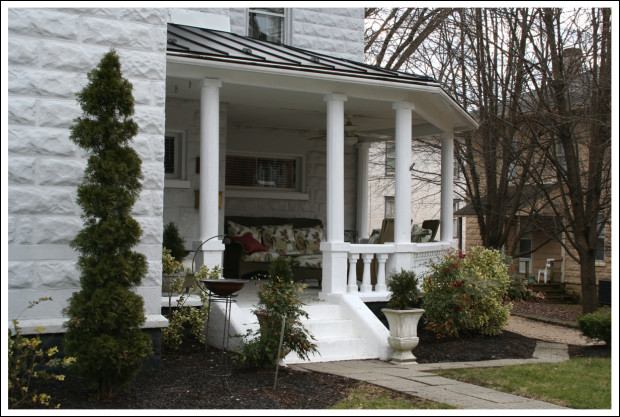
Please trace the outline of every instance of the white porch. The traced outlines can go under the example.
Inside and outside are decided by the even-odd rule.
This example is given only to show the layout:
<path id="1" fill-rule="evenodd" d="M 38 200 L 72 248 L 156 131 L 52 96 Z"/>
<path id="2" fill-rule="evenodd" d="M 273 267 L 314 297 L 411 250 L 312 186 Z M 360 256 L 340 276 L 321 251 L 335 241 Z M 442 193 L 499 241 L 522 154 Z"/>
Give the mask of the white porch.
<path id="1" fill-rule="evenodd" d="M 247 42 L 246 46 L 227 49 L 225 54 L 198 52 L 192 54 L 195 44 L 182 45 L 185 39 L 195 36 L 194 30 L 173 26 L 168 39 L 176 39 L 169 48 L 167 68 L 167 98 L 199 102 L 199 202 L 194 249 L 199 247 L 201 262 L 210 267 L 222 264 L 224 244 L 214 237 L 223 235 L 223 221 L 229 196 L 236 195 L 226 185 L 224 179 L 226 156 L 230 150 L 229 126 L 243 126 L 247 129 L 276 128 L 299 132 L 299 147 L 320 130 L 325 130 L 324 161 L 316 165 L 324 167 L 324 200 L 320 204 L 326 239 L 320 246 L 322 257 L 322 285 L 316 296 L 334 306 L 346 320 L 353 320 L 351 327 L 360 331 L 374 358 L 387 355 L 387 329 L 364 306 L 364 302 L 385 301 L 388 297 L 386 282 L 393 269 L 412 269 L 421 274 L 427 261 L 452 246 L 454 133 L 475 128 L 476 124 L 434 81 L 425 77 L 384 71 L 376 68 L 298 50 L 291 51 L 282 46 L 269 45 L 245 38 L 204 32 L 196 40 L 209 44 L 209 36 L 225 36 L 214 46 L 226 49 L 226 42 Z M 377 245 L 345 242 L 345 229 L 355 228 L 358 237 L 368 237 L 368 160 L 369 142 L 363 139 L 365 133 L 389 133 L 396 144 L 394 242 Z M 441 136 L 441 230 L 439 242 L 411 243 L 411 138 L 430 134 Z M 352 206 L 345 200 L 353 192 L 345 186 L 345 154 L 352 153 L 345 132 L 345 122 L 354 118 L 360 131 L 354 151 L 356 166 L 353 212 L 344 208 Z M 257 300 L 250 291 L 235 304 L 232 317 L 233 329 L 240 331 L 248 319 L 241 300 Z M 376 284 L 371 283 L 371 260 L 377 257 Z M 358 283 L 356 267 L 358 259 L 363 260 L 364 268 Z M 312 200 L 306 193 L 294 198 Z M 250 196 L 247 211 L 251 214 L 253 209 Z M 175 38 L 177 31 L 183 31 L 183 37 Z M 289 218 L 299 214 L 290 212 Z"/>

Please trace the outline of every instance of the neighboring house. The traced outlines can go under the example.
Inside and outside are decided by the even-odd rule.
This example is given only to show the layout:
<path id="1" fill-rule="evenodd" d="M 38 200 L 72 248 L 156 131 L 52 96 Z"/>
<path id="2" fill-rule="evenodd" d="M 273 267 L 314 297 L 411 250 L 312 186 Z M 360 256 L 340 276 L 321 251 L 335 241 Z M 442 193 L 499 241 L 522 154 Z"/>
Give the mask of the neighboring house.
<path id="1" fill-rule="evenodd" d="M 431 137 L 424 138 L 424 142 L 416 142 L 414 133 L 414 145 L 412 151 L 412 164 L 410 168 L 412 179 L 411 199 L 412 217 L 412 225 L 421 226 L 425 220 L 439 219 L 441 210 L 441 163 L 440 156 L 433 148 L 439 146 L 438 139 Z M 393 141 L 377 141 L 371 144 L 369 159 L 369 230 L 375 230 L 380 228 L 384 218 L 394 217 L 394 175 L 395 145 Z M 459 167 L 455 160 L 453 177 L 454 181 L 453 211 L 462 207 L 464 198 L 457 192 L 464 187 L 458 185 L 462 180 Z M 462 248 L 465 237 L 461 235 L 463 217 L 454 217 L 452 224 L 453 241 L 457 248 Z"/>
<path id="2" fill-rule="evenodd" d="M 86 75 L 112 47 L 120 55 L 123 74 L 133 85 L 138 133 L 133 144 L 143 162 L 143 190 L 132 212 L 144 231 L 138 250 L 146 255 L 149 271 L 137 291 L 145 300 L 146 328 L 155 332 L 168 323 L 161 313 L 161 258 L 163 225 L 174 220 L 191 249 L 199 249 L 199 261 L 209 266 L 221 265 L 224 243 L 214 237 L 224 233 L 224 216 L 268 216 L 321 218 L 327 237 L 320 247 L 322 255 L 322 287 L 319 295 L 350 316 L 358 328 L 366 329 L 363 351 L 350 357 L 386 357 L 388 331 L 365 312 L 364 300 L 387 300 L 384 273 L 374 287 L 368 281 L 359 286 L 347 272 L 348 264 L 378 253 L 387 270 L 398 267 L 421 268 L 424 261 L 452 245 L 452 219 L 453 133 L 476 129 L 476 122 L 450 98 L 432 78 L 384 70 L 363 64 L 364 11 L 360 8 L 228 9 L 8 8 L 8 266 L 8 315 L 15 318 L 31 300 L 50 295 L 54 301 L 25 312 L 19 320 L 26 334 L 43 325 L 48 333 L 63 332 L 63 310 L 70 295 L 79 288 L 79 274 L 74 265 L 78 255 L 68 245 L 83 225 L 75 195 L 86 165 L 85 154 L 69 140 L 69 128 L 80 112 L 74 95 L 86 84 Z M 395 242 L 384 245 L 362 245 L 345 242 L 345 230 L 353 230 L 359 237 L 368 234 L 368 147 L 345 140 L 345 122 L 349 118 L 364 131 L 393 129 L 397 152 L 395 160 Z M 438 243 L 417 244 L 410 243 L 411 205 L 410 180 L 411 138 L 418 128 L 441 137 L 441 219 L 444 226 Z M 233 185 L 226 164 L 242 158 L 271 160 L 271 167 L 288 173 L 276 180 L 268 171 L 256 170 L 257 182 Z M 241 321 L 234 305 L 233 327 Z M 324 134 L 325 140 L 310 140 Z"/>
<path id="3" fill-rule="evenodd" d="M 548 282 L 562 283 L 566 284 L 566 291 L 577 295 L 581 295 L 581 274 L 579 262 L 569 256 L 563 245 L 559 242 L 550 238 L 550 234 L 558 235 L 548 228 L 558 220 L 544 213 L 518 216 L 518 224 L 519 234 L 514 228 L 510 233 L 507 246 L 514 248 L 512 252 L 516 255 L 523 254 L 514 258 L 513 265 L 514 270 L 526 280 L 543 283 Z M 607 224 L 606 228 L 602 232 L 598 241 L 595 264 L 597 281 L 611 279 L 611 225 Z M 464 251 L 466 252 L 473 247 L 482 245 L 482 241 L 475 211 L 473 205 L 469 204 L 459 210 L 455 211 L 455 216 L 464 218 L 466 227 L 462 230 L 465 237 Z M 561 234 L 562 241 L 570 247 L 569 241 Z M 529 186 L 530 193 L 535 192 L 536 187 Z M 541 195 L 538 204 L 546 204 Z"/>

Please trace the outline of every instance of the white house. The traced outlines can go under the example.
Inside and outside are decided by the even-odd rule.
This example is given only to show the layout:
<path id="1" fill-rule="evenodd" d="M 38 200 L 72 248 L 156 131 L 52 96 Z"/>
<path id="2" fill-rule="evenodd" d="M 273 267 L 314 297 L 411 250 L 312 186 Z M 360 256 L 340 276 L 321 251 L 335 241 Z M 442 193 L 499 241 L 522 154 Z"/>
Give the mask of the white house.
<path id="1" fill-rule="evenodd" d="M 161 253 L 163 225 L 169 221 L 177 223 L 185 240 L 200 248 L 201 261 L 210 266 L 222 264 L 223 243 L 211 237 L 223 234 L 224 215 L 318 217 L 325 225 L 326 239 L 322 244 L 322 285 L 319 296 L 352 324 L 365 346 L 348 357 L 387 357 L 387 330 L 371 318 L 363 301 L 386 300 L 385 272 L 397 267 L 419 268 L 425 260 L 452 245 L 453 175 L 453 133 L 475 129 L 477 124 L 433 80 L 423 76 L 393 72 L 363 64 L 363 8 L 228 9 L 8 8 L 8 265 L 8 317 L 15 317 L 31 300 L 50 295 L 54 301 L 25 312 L 19 320 L 26 332 L 43 325 L 48 333 L 62 332 L 62 307 L 80 284 L 75 262 L 78 256 L 68 245 L 82 225 L 75 196 L 86 162 L 84 153 L 69 141 L 69 128 L 80 112 L 74 96 L 86 83 L 86 75 L 112 47 L 120 55 L 123 74 L 133 85 L 139 131 L 133 144 L 143 162 L 143 190 L 133 212 L 144 232 L 138 250 L 145 254 L 150 268 L 137 292 L 145 299 L 146 328 L 155 331 L 168 323 L 161 314 Z M 345 139 L 345 123 L 351 120 L 360 132 L 392 131 L 395 142 L 394 191 L 395 242 L 383 245 L 364 245 L 345 241 L 345 230 L 354 230 L 358 236 L 368 236 L 368 142 Z M 434 134 L 441 136 L 441 241 L 419 244 L 410 242 L 411 206 L 411 136 Z M 226 162 L 230 155 L 270 157 L 295 161 L 296 184 L 283 191 L 262 187 L 233 188 L 226 185 Z M 373 286 L 365 272 L 360 286 L 346 268 L 361 256 L 368 265 L 376 253 L 379 260 L 378 282 Z M 245 325 L 239 306 L 233 306 L 232 327 Z M 324 353 L 318 361 L 340 357 Z M 310 140 L 324 134 L 325 140 Z"/>

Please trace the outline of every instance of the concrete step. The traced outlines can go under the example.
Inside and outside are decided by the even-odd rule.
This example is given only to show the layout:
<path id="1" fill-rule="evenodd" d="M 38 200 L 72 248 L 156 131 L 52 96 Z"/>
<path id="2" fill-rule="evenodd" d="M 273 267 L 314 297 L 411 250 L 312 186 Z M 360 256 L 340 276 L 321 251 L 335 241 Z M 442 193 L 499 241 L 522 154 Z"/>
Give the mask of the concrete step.
<path id="1" fill-rule="evenodd" d="M 284 360 L 287 364 L 336 361 L 345 360 L 364 359 L 364 339 L 357 337 L 351 337 L 347 338 L 341 337 L 325 337 L 323 338 L 318 338 L 315 342 L 317 346 L 318 354 L 310 355 L 308 360 L 299 358 L 296 353 L 292 352 L 287 355 Z"/>
<path id="2" fill-rule="evenodd" d="M 309 320 L 301 320 L 302 325 L 316 338 L 332 337 L 336 335 L 343 337 L 353 336 L 352 320 L 338 319 L 311 319 Z"/>

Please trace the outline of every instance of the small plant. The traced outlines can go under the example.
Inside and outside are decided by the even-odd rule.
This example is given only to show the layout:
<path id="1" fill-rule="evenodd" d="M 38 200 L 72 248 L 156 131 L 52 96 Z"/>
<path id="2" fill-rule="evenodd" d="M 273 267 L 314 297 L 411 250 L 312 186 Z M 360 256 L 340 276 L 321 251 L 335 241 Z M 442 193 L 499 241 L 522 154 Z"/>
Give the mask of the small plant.
<path id="1" fill-rule="evenodd" d="M 611 309 L 607 308 L 600 308 L 592 313 L 585 314 L 578 317 L 577 321 L 578 321 L 579 328 L 583 335 L 591 339 L 597 339 L 603 341 L 608 345 L 611 345 L 611 328 L 612 323 L 611 316 Z"/>
<path id="2" fill-rule="evenodd" d="M 11 320 L 13 327 L 8 330 L 8 395 L 10 408 L 21 408 L 25 406 L 49 406 L 51 398 L 48 394 L 37 392 L 36 384 L 47 380 L 64 381 L 64 375 L 51 372 L 52 369 L 60 367 L 68 367 L 75 362 L 75 358 L 71 357 L 59 358 L 55 357 L 59 349 L 55 346 L 46 350 L 40 346 L 42 342 L 40 337 L 45 328 L 36 328 L 37 336 L 29 337 L 23 335 L 19 326 L 18 317 Z M 50 301 L 52 297 L 43 297 L 35 301 L 31 301 L 26 309 L 31 308 L 43 301 Z M 61 404 L 57 404 L 54 408 L 59 408 Z"/>
<path id="3" fill-rule="evenodd" d="M 422 283 L 424 307 L 426 311 L 427 328 L 440 337 L 452 336 L 457 337 L 464 334 L 500 335 L 509 317 L 512 303 L 504 304 L 503 300 L 509 285 L 508 266 L 505 258 L 499 251 L 476 246 L 466 256 L 451 251 L 437 261 L 430 263 L 430 274 Z"/>
<path id="4" fill-rule="evenodd" d="M 284 258 L 277 258 L 270 267 L 268 283 L 260 283 L 259 298 L 259 306 L 252 312 L 257 316 L 259 323 L 259 329 L 254 332 L 249 330 L 236 360 L 241 363 L 251 367 L 267 367 L 275 366 L 278 360 L 284 358 L 288 352 L 293 351 L 302 359 L 308 359 L 310 354 L 317 352 L 314 336 L 308 333 L 299 320 L 303 317 L 307 318 L 308 314 L 303 310 L 303 303 L 299 295 L 306 286 L 293 280 L 293 275 L 289 262 Z M 284 334 L 281 353 L 278 358 L 278 351 L 283 318 L 284 320 Z"/>
<path id="5" fill-rule="evenodd" d="M 170 222 L 164 227 L 163 236 L 163 246 L 169 249 L 171 254 L 176 260 L 181 261 L 184 259 L 188 252 L 185 249 L 185 241 L 181 236 L 179 232 L 178 228 L 174 222 Z"/>
<path id="6" fill-rule="evenodd" d="M 420 292 L 418 286 L 418 280 L 414 272 L 401 269 L 400 272 L 393 273 L 390 280 L 387 284 L 388 289 L 390 292 L 390 298 L 387 305 L 390 308 L 401 310 L 418 307 L 421 300 Z"/>
<path id="7" fill-rule="evenodd" d="M 221 268 L 217 267 L 210 269 L 203 264 L 198 272 L 192 276 L 190 270 L 186 271 L 187 276 L 193 277 L 189 280 L 179 274 L 171 279 L 168 297 L 168 308 L 166 316 L 169 322 L 168 327 L 162 329 L 162 343 L 171 350 L 178 350 L 183 341 L 183 336 L 186 330 L 195 337 L 198 342 L 205 344 L 204 325 L 208 317 L 208 295 L 197 282 L 203 279 L 217 279 L 221 274 Z M 170 275 L 182 271 L 182 264 L 175 259 L 165 247 L 162 254 L 163 273 Z M 201 306 L 185 305 L 190 294 L 197 294 L 201 300 Z M 178 294 L 174 307 L 172 300 L 173 294 Z M 192 283 L 187 287 L 188 282 Z"/>

